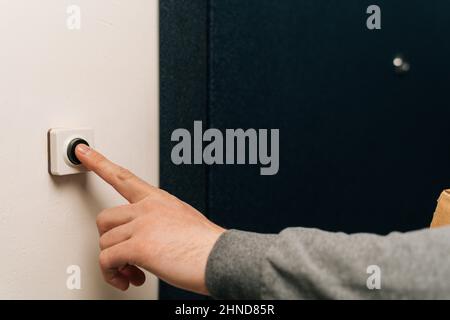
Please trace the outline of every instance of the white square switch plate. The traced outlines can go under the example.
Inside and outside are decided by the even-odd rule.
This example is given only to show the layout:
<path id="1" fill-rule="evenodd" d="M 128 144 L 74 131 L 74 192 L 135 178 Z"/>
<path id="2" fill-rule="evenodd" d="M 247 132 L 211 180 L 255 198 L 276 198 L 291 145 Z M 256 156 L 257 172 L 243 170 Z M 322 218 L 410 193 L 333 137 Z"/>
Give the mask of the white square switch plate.
<path id="1" fill-rule="evenodd" d="M 80 164 L 73 152 L 77 144 L 83 143 L 87 143 L 89 146 L 94 147 L 94 130 L 87 128 L 70 129 L 60 128 L 56 128 L 48 130 L 49 166 L 49 173 L 56 176 L 61 176 L 81 173 L 89 171 L 84 166 Z"/>

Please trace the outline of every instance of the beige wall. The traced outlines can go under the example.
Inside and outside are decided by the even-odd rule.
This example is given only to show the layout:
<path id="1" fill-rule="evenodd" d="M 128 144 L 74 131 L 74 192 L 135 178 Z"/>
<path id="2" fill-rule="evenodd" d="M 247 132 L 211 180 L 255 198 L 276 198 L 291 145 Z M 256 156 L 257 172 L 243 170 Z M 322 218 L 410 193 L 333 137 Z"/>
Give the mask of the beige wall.
<path id="1" fill-rule="evenodd" d="M 121 293 L 104 284 L 98 266 L 98 238 L 95 222 L 96 214 L 104 208 L 125 203 L 123 199 L 92 174 L 54 178 L 47 173 L 47 129 L 54 127 L 90 127 L 94 129 L 97 148 L 115 161 L 127 167 L 154 184 L 158 182 L 158 0 L 0 0 L 0 189 L 0 298 L 26 299 L 35 298 L 80 299 L 91 298 L 156 298 L 157 291 L 156 280 L 152 277 L 145 287 Z M 67 7 L 72 4 L 79 5 L 82 11 L 81 30 L 71 31 L 66 27 Z M 81 266 L 81 290 L 68 290 L 66 268 L 71 265 Z"/>

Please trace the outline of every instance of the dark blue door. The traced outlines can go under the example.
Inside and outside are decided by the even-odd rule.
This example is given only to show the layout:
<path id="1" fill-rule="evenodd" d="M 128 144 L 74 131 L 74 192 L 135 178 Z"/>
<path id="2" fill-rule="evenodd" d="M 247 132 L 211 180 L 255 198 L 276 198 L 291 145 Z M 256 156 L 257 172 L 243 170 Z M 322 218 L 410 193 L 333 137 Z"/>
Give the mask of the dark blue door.
<path id="1" fill-rule="evenodd" d="M 448 101 L 450 85 L 450 26 L 448 1 L 383 0 L 376 3 L 381 9 L 382 30 L 368 30 L 366 26 L 366 8 L 374 2 L 361 0 L 212 0 L 191 2 L 191 7 L 184 1 L 162 1 L 162 38 L 173 32 L 171 41 L 162 39 L 162 50 L 173 54 L 162 58 L 161 186 L 192 202 L 216 222 L 227 227 L 263 232 L 277 232 L 289 226 L 305 226 L 337 231 L 385 233 L 423 228 L 429 224 L 440 191 L 450 185 L 450 107 Z M 178 127 L 192 128 L 194 120 L 202 120 L 213 128 L 273 128 L 280 129 L 280 170 L 276 176 L 260 176 L 258 166 L 176 167 L 170 163 L 170 131 Z M 409 64 L 410 69 L 400 74 L 392 61 L 398 56 Z M 179 297 L 179 292 L 163 287 L 162 297 Z M 184 117 L 167 120 L 174 109 Z M 179 68 L 192 68 L 196 69 L 180 75 Z M 178 6 L 186 10 L 185 14 L 174 14 Z M 177 45 L 187 51 L 173 50 Z M 187 181 L 194 181 L 195 189 Z M 188 67 L 183 62 L 191 61 Z"/>

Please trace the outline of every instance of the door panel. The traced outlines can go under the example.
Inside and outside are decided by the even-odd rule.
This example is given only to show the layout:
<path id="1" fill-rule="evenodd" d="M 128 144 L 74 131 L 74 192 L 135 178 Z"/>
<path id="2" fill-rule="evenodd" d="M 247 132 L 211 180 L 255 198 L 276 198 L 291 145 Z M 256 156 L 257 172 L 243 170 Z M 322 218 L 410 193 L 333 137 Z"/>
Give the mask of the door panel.
<path id="1" fill-rule="evenodd" d="M 429 223 L 440 191 L 450 185 L 450 149 L 448 145 L 450 109 L 446 100 L 450 81 L 449 1 L 380 0 L 382 29 L 371 31 L 366 28 L 366 8 L 374 2 L 362 0 L 241 0 L 177 1 L 161 0 L 161 186 L 193 204 L 214 221 L 226 227 L 263 232 L 277 232 L 289 226 L 315 227 L 335 231 L 387 233 L 394 230 L 403 231 L 426 227 Z M 280 128 L 280 172 L 274 176 L 259 176 L 259 166 L 175 166 L 170 161 L 170 133 L 176 128 L 192 128 L 194 120 L 203 120 L 205 126 L 222 129 L 249 128 Z M 411 70 L 401 76 L 394 71 L 393 58 L 401 53 L 410 64 Z M 188 297 L 178 291 L 163 285 L 160 292 L 163 298 Z"/>
<path id="2" fill-rule="evenodd" d="M 366 27 L 368 1 L 267 0 L 229 1 L 211 0 L 210 49 L 210 126 L 218 128 L 280 128 L 280 172 L 275 177 L 259 176 L 259 167 L 237 166 L 214 166 L 209 169 L 209 216 L 229 228 L 239 228 L 264 232 L 276 232 L 288 226 L 304 226 L 351 232 L 366 231 L 380 233 L 421 228 L 428 225 L 440 191 L 450 184 L 450 149 L 448 145 L 450 109 L 447 102 L 450 68 L 449 24 L 447 15 L 450 5 L 447 1 L 377 1 L 382 11 L 382 30 L 370 31 Z M 411 66 L 410 72 L 401 76 L 395 73 L 392 61 L 397 54 L 403 54 Z"/>

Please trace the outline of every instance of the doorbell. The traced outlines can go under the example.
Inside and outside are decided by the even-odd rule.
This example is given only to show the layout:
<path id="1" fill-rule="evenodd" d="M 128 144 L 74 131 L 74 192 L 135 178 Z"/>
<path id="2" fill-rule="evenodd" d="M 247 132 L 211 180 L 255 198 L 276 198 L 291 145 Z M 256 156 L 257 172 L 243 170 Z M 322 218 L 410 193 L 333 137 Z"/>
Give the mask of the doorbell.
<path id="1" fill-rule="evenodd" d="M 92 129 L 84 128 L 75 129 L 56 128 L 48 130 L 49 171 L 51 175 L 60 176 L 82 173 L 88 171 L 81 163 L 77 157 L 76 158 L 75 150 L 78 145 L 83 144 L 93 147 L 94 139 L 94 132 Z"/>

